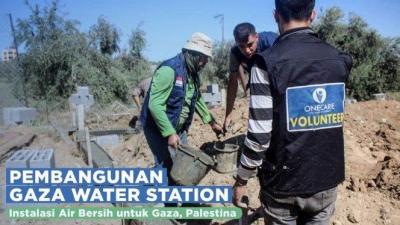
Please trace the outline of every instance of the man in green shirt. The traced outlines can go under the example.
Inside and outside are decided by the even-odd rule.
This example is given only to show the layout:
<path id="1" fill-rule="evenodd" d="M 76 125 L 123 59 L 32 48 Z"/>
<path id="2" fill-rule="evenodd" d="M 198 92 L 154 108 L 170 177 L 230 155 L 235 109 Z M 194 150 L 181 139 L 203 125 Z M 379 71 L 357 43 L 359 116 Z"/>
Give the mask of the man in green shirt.
<path id="1" fill-rule="evenodd" d="M 222 133 L 222 128 L 215 122 L 204 101 L 199 90 L 200 85 L 199 72 L 208 63 L 208 58 L 212 56 L 212 43 L 210 38 L 204 34 L 196 32 L 186 44 L 181 53 L 174 57 L 163 62 L 154 73 L 148 94 L 143 105 L 141 116 L 141 122 L 143 125 L 144 133 L 150 148 L 155 158 L 156 166 L 167 168 L 168 175 L 172 167 L 171 148 L 176 149 L 180 143 L 187 144 L 187 132 L 192 121 L 194 112 L 197 113 L 205 124 L 209 124 L 214 132 L 218 134 Z"/>

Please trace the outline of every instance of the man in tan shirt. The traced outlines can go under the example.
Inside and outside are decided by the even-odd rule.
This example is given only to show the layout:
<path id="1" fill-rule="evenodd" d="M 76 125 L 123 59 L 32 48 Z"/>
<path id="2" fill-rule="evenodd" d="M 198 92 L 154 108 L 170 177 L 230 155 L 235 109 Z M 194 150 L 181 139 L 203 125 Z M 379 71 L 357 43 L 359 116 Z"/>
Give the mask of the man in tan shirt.
<path id="1" fill-rule="evenodd" d="M 149 78 L 144 79 L 134 88 L 132 93 L 132 97 L 137 107 L 139 114 L 141 110 L 141 105 L 140 98 L 141 96 L 144 100 L 150 86 L 152 77 L 147 77 Z M 138 116 L 134 115 L 131 120 L 130 119 L 129 125 L 131 128 L 135 128 L 136 124 L 137 119 L 138 121 Z"/>
<path id="2" fill-rule="evenodd" d="M 151 83 L 151 77 L 150 77 L 141 81 L 134 89 L 132 93 L 132 96 L 135 103 L 137 107 L 139 112 L 141 111 L 141 107 L 140 98 L 141 97 L 144 99 L 146 95 L 148 90 Z"/>

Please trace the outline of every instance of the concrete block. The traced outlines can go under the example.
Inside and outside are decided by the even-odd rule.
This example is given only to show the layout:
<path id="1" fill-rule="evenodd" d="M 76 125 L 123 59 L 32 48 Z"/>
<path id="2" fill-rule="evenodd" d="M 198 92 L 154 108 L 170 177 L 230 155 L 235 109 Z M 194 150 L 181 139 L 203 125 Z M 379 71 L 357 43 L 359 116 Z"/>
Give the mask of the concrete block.
<path id="1" fill-rule="evenodd" d="M 19 150 L 14 153 L 6 162 L 6 168 L 29 168 L 30 164 L 29 166 L 30 159 L 32 156 L 38 150 L 24 149 L 23 150 Z"/>
<path id="2" fill-rule="evenodd" d="M 85 117 L 84 109 L 84 105 L 80 104 L 78 106 L 77 104 L 76 111 L 76 119 L 78 127 L 78 130 L 82 130 L 84 129 L 85 121 L 84 117 Z"/>
<path id="3" fill-rule="evenodd" d="M 90 95 L 89 92 L 89 87 L 87 86 L 81 86 L 77 87 L 77 92 L 78 94 L 83 96 L 85 95 L 87 95 L 85 96 Z"/>
<path id="4" fill-rule="evenodd" d="M 31 121 L 35 119 L 33 118 L 35 118 L 37 114 L 37 110 L 34 108 L 22 108 L 18 110 L 19 112 L 20 118 L 21 116 L 20 120 L 24 122 L 25 121 Z"/>
<path id="5" fill-rule="evenodd" d="M 114 135 L 110 135 L 96 136 L 91 139 L 97 143 L 97 144 L 103 148 L 108 149 L 112 149 L 118 145 L 120 144 L 120 140 L 118 135 L 112 134 Z"/>
<path id="6" fill-rule="evenodd" d="M 3 121 L 4 125 L 11 125 L 29 123 L 33 121 L 37 115 L 37 111 L 35 108 L 19 107 L 10 107 L 8 108 L 3 108 Z"/>
<path id="7" fill-rule="evenodd" d="M 386 94 L 384 93 L 376 93 L 378 94 L 373 94 L 373 95 L 375 99 L 375 100 L 382 101 L 382 100 L 386 100 Z"/>
<path id="8" fill-rule="evenodd" d="M 10 125 L 11 117 L 10 109 L 8 108 L 3 108 L 2 113 L 3 113 L 2 116 L 2 124 L 6 125 Z"/>
<path id="9" fill-rule="evenodd" d="M 55 163 L 54 150 L 50 148 L 48 149 L 37 150 L 32 156 L 29 163 L 31 169 L 32 168 L 55 168 Z"/>
<path id="10" fill-rule="evenodd" d="M 211 93 L 214 94 L 219 93 L 219 88 L 218 84 L 210 84 L 212 85 L 208 85 L 207 88 L 207 93 Z"/>
<path id="11" fill-rule="evenodd" d="M 221 105 L 222 99 L 222 94 L 220 93 L 215 94 L 207 93 L 203 93 L 202 95 L 203 97 L 205 102 L 210 106 L 214 106 Z"/>
<path id="12" fill-rule="evenodd" d="M 221 105 L 225 106 L 226 102 L 226 89 L 221 89 Z"/>
<path id="13" fill-rule="evenodd" d="M 69 97 L 69 102 L 72 108 L 76 108 L 76 106 L 81 104 L 84 105 L 85 109 L 87 112 L 94 103 L 94 99 L 93 95 L 90 95 L 89 91 L 89 87 L 85 86 L 83 86 L 77 88 L 77 93 L 73 94 Z"/>
<path id="14" fill-rule="evenodd" d="M 346 104 L 353 104 L 357 103 L 357 100 L 352 98 L 346 98 L 345 103 Z"/>
<path id="15" fill-rule="evenodd" d="M 94 103 L 94 99 L 92 95 L 86 95 L 72 94 L 70 98 L 69 99 L 69 103 L 73 106 L 80 105 L 78 104 L 82 104 L 84 105 L 86 110 L 90 108 Z"/>

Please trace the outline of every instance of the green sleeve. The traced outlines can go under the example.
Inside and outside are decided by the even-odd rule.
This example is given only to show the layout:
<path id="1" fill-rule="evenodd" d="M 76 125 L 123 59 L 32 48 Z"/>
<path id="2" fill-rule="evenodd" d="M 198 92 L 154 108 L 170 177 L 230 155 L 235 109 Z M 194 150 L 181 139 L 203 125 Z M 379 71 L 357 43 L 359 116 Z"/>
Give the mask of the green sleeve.
<path id="1" fill-rule="evenodd" d="M 202 96 L 200 96 L 200 97 L 196 103 L 196 112 L 200 117 L 205 125 L 211 122 L 213 117 L 212 116 L 208 109 L 208 108 Z"/>
<path id="2" fill-rule="evenodd" d="M 156 71 L 153 77 L 153 80 L 151 86 L 149 100 L 149 109 L 154 120 L 160 130 L 163 137 L 166 137 L 172 134 L 176 133 L 175 129 L 169 120 L 166 113 L 166 107 L 168 98 L 172 90 L 174 81 L 174 71 L 169 67 L 163 66 Z"/>

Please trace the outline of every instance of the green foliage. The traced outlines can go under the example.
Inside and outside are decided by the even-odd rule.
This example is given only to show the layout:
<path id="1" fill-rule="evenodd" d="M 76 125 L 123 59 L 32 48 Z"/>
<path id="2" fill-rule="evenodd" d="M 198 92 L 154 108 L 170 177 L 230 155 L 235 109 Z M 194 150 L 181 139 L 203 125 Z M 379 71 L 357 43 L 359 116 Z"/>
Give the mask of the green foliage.
<path id="1" fill-rule="evenodd" d="M 81 60 L 75 62 L 73 74 L 74 78 L 74 83 L 77 83 L 83 86 L 88 86 L 91 88 L 91 92 L 95 97 L 96 101 L 102 104 L 108 103 L 117 98 L 125 102 L 127 99 L 128 88 L 125 82 L 124 76 L 125 72 L 120 66 L 109 57 L 93 50 L 89 50 L 86 54 L 81 57 Z"/>
<path id="2" fill-rule="evenodd" d="M 18 100 L 42 107 L 44 101 L 57 103 L 64 102 L 75 90 L 77 86 L 88 85 L 97 102 L 105 104 L 117 99 L 127 101 L 128 87 L 133 87 L 144 78 L 151 75 L 151 64 L 142 56 L 146 45 L 146 35 L 140 24 L 133 30 L 129 40 L 128 50 L 118 56 L 114 54 L 119 51 L 119 34 L 116 27 L 108 22 L 104 17 L 99 17 L 97 24 L 93 25 L 87 35 L 79 31 L 77 22 L 63 18 L 60 14 L 57 0 L 42 8 L 26 3 L 32 13 L 28 18 L 17 21 L 16 37 L 19 45 L 24 45 L 25 53 L 20 55 L 20 60 L 8 63 L 0 63 L 0 82 L 14 84 L 12 90 L 15 96 L 24 96 Z M 331 8 L 324 12 L 314 27 L 320 37 L 341 50 L 351 54 L 354 62 L 353 70 L 348 82 L 349 95 L 360 100 L 370 99 L 374 93 L 391 91 L 400 92 L 400 39 L 385 39 L 372 29 L 358 16 L 351 14 L 347 23 L 343 22 L 343 14 L 339 8 Z M 222 86 L 226 86 L 229 72 L 228 68 L 230 48 L 235 43 L 231 42 L 225 43 L 217 42 L 214 46 L 213 57 L 201 73 L 202 83 L 218 83 Z"/>
<path id="3" fill-rule="evenodd" d="M 17 98 L 13 96 L 13 90 L 10 86 L 8 82 L 6 82 L 0 81 L 0 97 L 1 95 L 0 102 L 0 108 L 8 107 L 12 107 L 19 106 L 21 105 Z"/>
<path id="4" fill-rule="evenodd" d="M 147 60 L 143 59 L 135 59 L 134 57 L 126 55 L 123 55 L 115 60 L 115 64 L 116 62 L 121 69 L 121 67 L 125 68 L 124 73 L 122 73 L 122 75 L 129 90 L 138 85 L 137 84 L 143 79 L 152 75 L 151 72 L 150 64 Z M 132 65 L 131 69 L 127 69 L 127 64 Z"/>
<path id="5" fill-rule="evenodd" d="M 149 66 L 150 66 L 149 62 L 144 58 L 142 53 L 145 48 L 146 42 L 145 32 L 140 28 L 141 24 L 140 23 L 134 31 L 133 30 L 129 40 L 129 50 L 127 54 L 125 51 L 119 59 L 125 69 L 134 74 L 135 79 L 140 81 L 143 76 L 148 76 L 149 70 L 150 70 Z"/>
<path id="6" fill-rule="evenodd" d="M 399 101 L 400 101 L 400 92 L 389 92 L 387 93 L 388 99 Z"/>
<path id="7" fill-rule="evenodd" d="M 135 66 L 132 71 L 133 76 L 127 79 L 129 81 L 133 81 L 128 83 L 134 84 L 134 86 L 147 77 L 151 76 L 152 75 L 151 66 L 148 61 L 147 61 L 143 59 L 142 60 L 138 60 L 136 65 Z"/>
<path id="8" fill-rule="evenodd" d="M 99 49 L 102 54 L 106 54 L 111 55 L 119 51 L 119 45 L 118 47 L 119 37 L 119 33 L 116 27 L 108 22 L 105 17 L 101 16 L 97 19 L 97 24 L 94 25 L 90 28 L 89 33 L 89 44 L 96 49 Z"/>
<path id="9" fill-rule="evenodd" d="M 130 54 L 133 58 L 132 65 L 126 66 L 121 57 L 112 58 L 111 55 L 118 51 L 119 35 L 116 28 L 107 22 L 104 18 L 100 17 L 97 24 L 92 27 L 88 35 L 79 31 L 77 22 L 67 20 L 61 16 L 58 7 L 58 1 L 53 1 L 50 5 L 43 8 L 33 7 L 27 2 L 31 14 L 28 18 L 17 21 L 17 38 L 20 45 L 25 45 L 26 53 L 21 55 L 20 63 L 17 67 L 22 69 L 14 70 L 16 74 L 11 83 L 15 83 L 15 90 L 19 90 L 28 101 L 28 105 L 32 106 L 43 107 L 43 101 L 47 104 L 63 103 L 74 92 L 77 86 L 88 85 L 97 102 L 105 104 L 117 99 L 127 101 L 128 85 L 135 85 L 143 76 L 148 76 L 149 64 L 146 60 L 142 58 L 141 52 L 145 46 L 145 35 L 138 27 L 136 30 L 141 38 L 142 45 L 136 45 L 136 55 Z M 8 69 L 0 66 L 0 75 Z M 8 79 L 6 76 L 1 79 Z"/>
<path id="10" fill-rule="evenodd" d="M 213 47 L 213 57 L 206 66 L 201 73 L 201 79 L 207 83 L 218 83 L 221 87 L 225 87 L 228 82 L 228 77 L 229 73 L 228 69 L 230 50 L 234 43 L 232 42 L 216 42 Z"/>
<path id="11" fill-rule="evenodd" d="M 58 1 L 53 1 L 50 6 L 46 6 L 41 10 L 38 5 L 33 6 L 26 0 L 25 3 L 30 8 L 31 14 L 28 18 L 24 20 L 18 19 L 17 24 L 18 28 L 16 32 L 17 42 L 21 44 L 24 43 L 28 49 L 44 47 L 44 46 L 48 45 L 48 42 L 53 42 L 58 40 L 66 36 L 70 36 L 79 35 L 79 31 L 76 27 L 79 23 L 76 21 L 68 20 L 64 20 L 58 13 Z"/>
<path id="12" fill-rule="evenodd" d="M 13 103 L 18 103 L 13 105 L 21 105 L 20 103 L 25 103 L 25 98 L 23 82 L 22 70 L 18 61 L 19 60 L 13 60 L 5 62 L 0 62 L 0 84 L 2 84 L 0 96 L 2 96 L 4 102 Z M 14 106 L 11 104 L 0 104 L 4 107 L 9 107 Z"/>
<path id="13" fill-rule="evenodd" d="M 374 30 L 368 27 L 368 24 L 360 17 L 354 14 L 350 14 L 348 24 L 342 21 L 344 16 L 341 10 L 337 7 L 333 7 L 323 12 L 319 20 L 313 28 L 318 33 L 321 38 L 339 49 L 350 54 L 353 59 L 353 68 L 348 83 L 349 95 L 359 100 L 367 100 L 372 98 L 375 93 L 400 90 L 400 62 L 399 39 L 384 39 Z"/>
<path id="14" fill-rule="evenodd" d="M 16 76 L 17 77 L 18 77 L 20 72 L 20 68 L 18 64 L 17 60 L 10 60 L 12 61 L 3 62 L 5 61 L 0 61 L 0 82 L 12 82 Z"/>
<path id="15" fill-rule="evenodd" d="M 129 55 L 137 59 L 143 59 L 142 53 L 146 45 L 145 32 L 141 29 L 141 25 L 143 24 L 139 24 L 134 31 L 133 30 L 129 41 L 129 47 L 130 47 L 129 51 Z"/>
<path id="16" fill-rule="evenodd" d="M 16 32 L 18 43 L 25 44 L 27 51 L 21 58 L 21 66 L 23 70 L 20 81 L 20 85 L 24 87 L 25 98 L 35 100 L 42 99 L 46 99 L 50 96 L 56 96 L 67 97 L 72 91 L 74 87 L 71 81 L 71 69 L 74 61 L 79 60 L 79 52 L 85 51 L 86 41 L 83 34 L 80 33 L 76 27 L 76 22 L 64 20 L 58 13 L 58 1 L 53 1 L 51 5 L 45 7 L 41 10 L 38 6 L 34 7 L 30 6 L 28 2 L 27 3 L 31 10 L 31 14 L 27 20 L 18 20 Z"/>
<path id="17" fill-rule="evenodd" d="M 143 57 L 143 51 L 146 45 L 146 33 L 141 29 L 142 23 L 140 23 L 132 33 L 129 39 L 129 49 L 128 53 L 123 53 L 121 57 L 119 57 L 117 61 L 124 67 L 127 72 L 124 77 L 128 86 L 133 87 L 137 85 L 140 81 L 147 77 L 151 75 L 150 63 Z"/>

